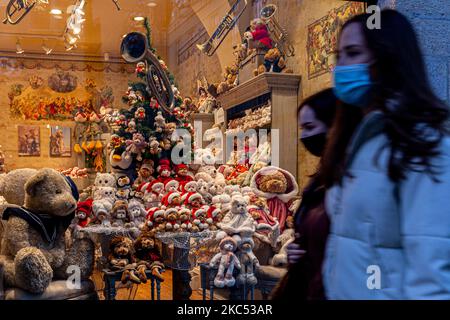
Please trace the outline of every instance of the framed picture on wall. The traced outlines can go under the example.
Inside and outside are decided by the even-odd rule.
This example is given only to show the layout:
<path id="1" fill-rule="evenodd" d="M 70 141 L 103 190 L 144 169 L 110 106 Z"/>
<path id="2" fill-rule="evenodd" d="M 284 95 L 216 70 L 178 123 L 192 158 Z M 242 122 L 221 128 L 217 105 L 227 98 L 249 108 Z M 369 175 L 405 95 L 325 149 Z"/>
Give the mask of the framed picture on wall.
<path id="1" fill-rule="evenodd" d="M 40 126 L 24 125 L 18 125 L 18 152 L 19 156 L 30 156 L 39 157 L 41 152 L 40 141 Z"/>
<path id="2" fill-rule="evenodd" d="M 50 146 L 49 148 L 51 157 L 72 157 L 71 150 L 72 150 L 71 145 L 71 127 L 66 127 L 52 126 L 51 129 L 50 142 Z"/>

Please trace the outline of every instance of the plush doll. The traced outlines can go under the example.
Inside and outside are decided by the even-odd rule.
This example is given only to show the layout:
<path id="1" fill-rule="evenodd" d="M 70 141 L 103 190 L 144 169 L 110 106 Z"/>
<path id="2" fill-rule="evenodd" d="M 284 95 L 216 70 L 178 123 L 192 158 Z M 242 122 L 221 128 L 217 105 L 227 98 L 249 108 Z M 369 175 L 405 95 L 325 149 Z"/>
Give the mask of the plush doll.
<path id="1" fill-rule="evenodd" d="M 185 198 L 185 203 L 184 203 L 186 207 L 192 210 L 195 209 L 199 209 L 204 203 L 203 198 L 200 193 L 195 192 L 197 193 L 188 194 Z"/>
<path id="2" fill-rule="evenodd" d="M 151 137 L 153 138 L 150 138 L 149 143 L 150 153 L 153 155 L 157 155 L 163 150 L 160 147 L 160 143 L 158 141 L 155 137 Z"/>
<path id="3" fill-rule="evenodd" d="M 177 180 L 173 179 L 170 179 L 166 181 L 165 186 L 164 188 L 166 193 L 174 192 L 178 191 L 179 187 L 179 182 Z"/>
<path id="4" fill-rule="evenodd" d="M 154 162 L 151 160 L 145 160 L 139 169 L 138 174 L 138 178 L 135 180 L 134 185 L 137 189 L 141 184 L 146 183 L 152 182 L 155 178 L 152 176 L 154 172 Z"/>
<path id="5" fill-rule="evenodd" d="M 253 240 L 250 238 L 244 238 L 239 245 L 238 258 L 240 262 L 241 266 L 240 273 L 237 279 L 237 283 L 240 285 L 254 286 L 258 283 L 255 274 L 256 269 L 259 268 L 259 261 L 253 252 L 253 249 L 255 245 Z"/>
<path id="6" fill-rule="evenodd" d="M 155 120 L 155 131 L 159 133 L 162 133 L 164 129 L 166 124 L 166 120 L 163 115 L 161 111 L 159 111 L 158 110 L 157 115 L 154 120 Z"/>
<path id="7" fill-rule="evenodd" d="M 160 206 L 164 191 L 164 185 L 163 183 L 158 181 L 159 180 L 154 180 L 153 182 L 149 184 L 147 188 L 144 192 L 144 203 L 146 208 L 151 208 Z"/>
<path id="8" fill-rule="evenodd" d="M 223 218 L 223 216 L 220 209 L 215 207 L 216 206 L 210 206 L 208 210 L 207 215 L 211 220 L 212 223 L 209 223 L 209 229 L 213 231 L 215 231 L 219 228 L 217 228 L 217 224 L 221 222 Z"/>
<path id="9" fill-rule="evenodd" d="M 142 283 L 136 271 L 136 266 L 134 258 L 132 252 L 133 248 L 133 244 L 132 240 L 126 237 L 119 236 L 112 239 L 110 243 L 110 253 L 108 257 L 108 266 L 111 271 L 122 272 L 121 282 L 125 284 L 129 281 L 138 284 Z"/>
<path id="10" fill-rule="evenodd" d="M 211 203 L 212 201 L 212 196 L 210 192 L 209 191 L 209 184 L 205 181 L 201 179 L 197 181 L 197 192 L 201 194 L 203 198 L 206 203 Z"/>
<path id="11" fill-rule="evenodd" d="M 121 200 L 117 200 L 119 201 L 116 201 L 111 212 L 112 222 L 112 226 L 115 227 L 128 227 L 128 228 L 132 227 L 132 223 L 130 214 L 128 209 L 128 205 L 126 201 Z"/>
<path id="12" fill-rule="evenodd" d="M 271 226 L 275 226 L 277 223 L 277 221 L 271 214 L 265 198 L 256 196 L 255 194 L 250 197 L 250 205 L 248 206 L 248 210 L 250 214 L 253 218 L 258 224 L 265 224 Z"/>
<path id="13" fill-rule="evenodd" d="M 180 184 L 180 188 L 183 194 L 182 194 L 183 196 L 188 193 L 193 193 L 197 192 L 197 182 L 195 181 L 190 181 L 184 184 Z"/>
<path id="14" fill-rule="evenodd" d="M 96 189 L 104 187 L 109 187 L 116 188 L 116 178 L 113 174 L 105 173 L 97 173 L 94 183 L 93 193 L 94 191 L 95 193 Z"/>
<path id="15" fill-rule="evenodd" d="M 170 161 L 167 159 L 161 159 L 157 168 L 158 175 L 159 175 L 157 180 L 165 184 L 168 180 L 171 180 L 171 168 Z"/>
<path id="16" fill-rule="evenodd" d="M 213 221 L 211 217 L 208 216 L 208 212 L 209 208 L 208 206 L 202 206 L 201 208 L 192 210 L 192 221 L 193 227 L 197 232 L 200 231 L 208 230 L 210 225 L 212 225 Z"/>
<path id="17" fill-rule="evenodd" d="M 126 151 L 128 156 L 132 155 L 130 154 L 135 154 L 136 156 L 136 160 L 140 162 L 141 160 L 142 162 L 142 154 L 145 149 L 148 145 L 144 137 L 141 133 L 134 133 L 132 139 L 126 141 L 127 146 Z"/>
<path id="18" fill-rule="evenodd" d="M 136 111 L 134 117 L 135 115 L 135 119 L 142 121 L 145 120 L 146 116 L 145 108 L 141 107 L 139 107 Z"/>
<path id="19" fill-rule="evenodd" d="M 189 182 L 195 180 L 189 175 L 189 171 L 187 165 L 183 164 L 179 164 L 174 166 L 174 168 L 176 175 L 175 179 L 180 183 L 178 184 L 185 184 Z"/>
<path id="20" fill-rule="evenodd" d="M 290 210 L 291 203 L 295 198 L 299 191 L 298 185 L 294 176 L 285 170 L 277 167 L 269 166 L 271 167 L 266 167 L 256 172 L 252 179 L 250 186 L 253 188 L 255 195 L 267 199 L 267 203 L 269 208 L 269 211 L 273 217 L 277 219 L 280 225 L 280 231 L 284 232 L 287 217 L 293 214 Z"/>
<path id="21" fill-rule="evenodd" d="M 173 141 L 173 135 L 177 127 L 176 123 L 172 122 L 168 123 L 166 123 L 164 127 L 164 135 L 172 141 Z"/>
<path id="22" fill-rule="evenodd" d="M 138 273 L 142 279 L 147 276 L 145 274 L 146 270 L 151 270 L 151 274 L 162 282 L 165 281 L 161 273 L 164 269 L 164 265 L 162 262 L 162 258 L 158 247 L 155 240 L 154 233 L 146 231 L 141 233 L 134 243 L 134 255 L 136 260 Z"/>
<path id="23" fill-rule="evenodd" d="M 212 259 L 209 266 L 213 268 L 218 266 L 218 272 L 214 280 L 214 285 L 219 288 L 228 287 L 233 287 L 235 284 L 235 279 L 233 275 L 234 268 L 240 269 L 241 267 L 239 260 L 234 253 L 237 247 L 237 243 L 232 237 L 227 237 L 222 239 L 219 245 L 220 252 L 215 255 Z"/>
<path id="24" fill-rule="evenodd" d="M 258 43 L 258 46 L 265 49 L 269 49 L 273 48 L 273 44 L 266 24 L 260 19 L 254 19 L 251 23 L 251 31 L 249 31 L 245 32 L 244 36 L 246 39 L 250 39 L 253 40 Z"/>
<path id="25" fill-rule="evenodd" d="M 165 208 L 173 208 L 181 205 L 181 194 L 177 192 L 169 192 L 162 198 L 161 203 Z"/>
<path id="26" fill-rule="evenodd" d="M 135 199 L 131 199 L 128 205 L 128 209 L 134 223 L 140 230 L 144 227 L 147 213 L 144 206 L 139 200 Z"/>
<path id="27" fill-rule="evenodd" d="M 178 212 L 178 217 L 180 224 L 181 231 L 186 232 L 187 232 L 191 231 L 192 227 L 191 219 L 192 215 L 191 210 L 187 209 L 189 208 L 181 207 Z"/>
<path id="28" fill-rule="evenodd" d="M 147 228 L 151 230 L 159 231 L 165 228 L 165 218 L 164 220 L 165 209 L 157 208 L 152 208 L 147 211 L 146 222 Z"/>
<path id="29" fill-rule="evenodd" d="M 75 214 L 76 224 L 79 228 L 83 228 L 87 227 L 90 223 L 91 222 L 92 210 L 92 206 L 93 200 L 89 199 L 83 202 L 78 202 L 77 208 Z"/>
<path id="30" fill-rule="evenodd" d="M 217 226 L 222 230 L 217 233 L 216 238 L 221 239 L 227 236 L 232 236 L 236 241 L 239 245 L 242 238 L 247 238 L 252 237 L 256 229 L 256 224 L 252 217 L 248 214 L 247 207 L 247 201 L 241 196 L 237 195 L 233 196 L 231 204 L 231 210 L 223 219 Z"/>
<path id="31" fill-rule="evenodd" d="M 287 253 L 287 249 L 289 245 L 295 241 L 295 237 L 294 220 L 292 216 L 288 216 L 286 223 L 287 228 L 283 232 L 276 240 L 276 244 L 280 249 L 277 254 L 273 256 L 271 263 L 273 266 L 282 267 L 286 267 L 288 264 Z"/>
<path id="32" fill-rule="evenodd" d="M 78 191 L 72 180 L 53 169 L 41 169 L 29 177 L 22 185 L 25 199 L 22 203 L 12 203 L 10 198 L 9 204 L 3 213 L 2 218 L 5 222 L 5 228 L 2 235 L 2 250 L 0 256 L 0 263 L 3 267 L 3 277 L 6 287 L 15 287 L 34 294 L 41 294 L 46 290 L 53 279 L 67 279 L 70 274 L 66 274 L 68 266 L 77 265 L 81 281 L 87 279 L 92 275 L 94 260 L 94 244 L 87 237 L 75 238 L 70 245 L 65 240 L 66 231 L 74 217 L 74 213 L 77 207 Z M 2 177 L 3 183 L 8 183 L 8 177 L 13 177 L 16 173 Z M 19 183 L 19 179 L 13 181 Z"/>
<path id="33" fill-rule="evenodd" d="M 180 227 L 180 225 L 178 219 L 178 211 L 179 209 L 175 207 L 171 207 L 171 208 L 166 209 L 164 216 L 166 222 L 165 229 L 165 230 L 169 232 L 173 231 L 174 232 L 179 231 Z"/>
<path id="34" fill-rule="evenodd" d="M 96 219 L 96 223 L 105 226 L 110 226 L 109 216 L 110 218 L 110 213 L 116 200 L 116 189 L 111 187 L 103 187 L 96 190 L 94 194 L 93 203 L 92 207 L 94 215 Z"/>
<path id="35" fill-rule="evenodd" d="M 129 198 L 131 193 L 131 181 L 129 177 L 125 175 L 122 175 L 117 178 L 117 187 L 116 198 L 120 200 L 125 200 L 126 202 Z"/>

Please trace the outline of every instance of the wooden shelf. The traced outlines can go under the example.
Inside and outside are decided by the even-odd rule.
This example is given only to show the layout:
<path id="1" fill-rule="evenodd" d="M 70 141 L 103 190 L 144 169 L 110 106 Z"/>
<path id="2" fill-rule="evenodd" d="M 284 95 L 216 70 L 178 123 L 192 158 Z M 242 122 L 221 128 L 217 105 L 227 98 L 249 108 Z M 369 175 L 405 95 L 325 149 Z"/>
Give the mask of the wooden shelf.
<path id="1" fill-rule="evenodd" d="M 248 81 L 243 83 L 227 92 L 221 95 L 217 99 L 222 107 L 227 110 L 263 95 L 271 92 L 274 90 L 287 90 L 298 91 L 301 78 L 299 75 L 278 73 L 264 73 Z"/>

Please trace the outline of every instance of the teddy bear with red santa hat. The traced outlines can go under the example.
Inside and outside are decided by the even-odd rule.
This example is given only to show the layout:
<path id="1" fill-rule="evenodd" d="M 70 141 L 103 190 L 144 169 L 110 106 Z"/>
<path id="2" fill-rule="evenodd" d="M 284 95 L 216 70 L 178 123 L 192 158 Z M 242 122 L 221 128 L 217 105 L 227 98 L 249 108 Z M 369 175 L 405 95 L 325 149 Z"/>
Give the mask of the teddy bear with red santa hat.
<path id="1" fill-rule="evenodd" d="M 147 208 L 151 208 L 160 206 L 163 197 L 164 189 L 164 185 L 161 181 L 154 180 L 153 182 L 142 185 L 142 189 L 144 190 L 144 198 L 143 196 L 145 207 Z"/>
<path id="2" fill-rule="evenodd" d="M 193 181 L 194 179 L 189 173 L 188 166 L 185 164 L 177 164 L 179 165 L 175 165 L 174 170 L 176 174 L 176 178 L 175 178 L 180 184 L 184 184 L 188 182 Z"/>
<path id="3" fill-rule="evenodd" d="M 266 24 L 260 19 L 255 19 L 251 22 L 250 31 L 244 32 L 244 36 L 246 39 L 253 40 L 261 47 L 268 50 L 273 48 L 273 43 L 269 32 Z"/>
<path id="4" fill-rule="evenodd" d="M 179 182 L 177 180 L 173 179 L 168 179 L 165 184 L 165 186 L 164 188 L 166 193 L 173 192 L 174 192 L 178 191 L 179 187 Z"/>
<path id="5" fill-rule="evenodd" d="M 165 217 L 164 219 L 165 210 L 160 208 L 152 208 L 147 211 L 146 222 L 147 225 L 147 229 L 150 230 L 160 231 L 165 228 Z"/>
<path id="6" fill-rule="evenodd" d="M 93 200 L 89 199 L 83 202 L 78 202 L 76 210 L 74 224 L 75 222 L 75 229 L 78 229 L 87 227 L 91 221 L 92 211 L 92 206 Z"/>
<path id="7" fill-rule="evenodd" d="M 162 198 L 161 203 L 163 207 L 168 208 L 173 208 L 181 205 L 182 203 L 181 198 L 181 194 L 177 192 L 169 192 Z"/>
<path id="8" fill-rule="evenodd" d="M 180 231 L 180 225 L 178 219 L 178 215 L 179 207 L 172 207 L 165 210 L 164 217 L 166 221 L 165 228 L 166 231 L 171 232 L 175 232 Z"/>
<path id="9" fill-rule="evenodd" d="M 171 179 L 171 172 L 172 174 L 170 162 L 168 159 L 161 159 L 157 168 L 157 170 L 158 176 L 157 181 L 161 182 L 164 184 L 169 180 Z"/>

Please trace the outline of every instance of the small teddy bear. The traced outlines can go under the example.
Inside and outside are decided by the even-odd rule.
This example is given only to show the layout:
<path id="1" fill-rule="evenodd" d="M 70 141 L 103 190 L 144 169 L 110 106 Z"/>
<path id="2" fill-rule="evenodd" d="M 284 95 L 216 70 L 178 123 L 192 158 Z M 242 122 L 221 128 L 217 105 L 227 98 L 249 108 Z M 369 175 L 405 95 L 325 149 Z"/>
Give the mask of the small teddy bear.
<path id="1" fill-rule="evenodd" d="M 114 205 L 111 213 L 112 221 L 112 226 L 115 227 L 125 227 L 130 228 L 134 225 L 133 224 L 131 220 L 130 214 L 128 210 L 128 206 L 127 202 L 122 200 L 117 200 Z"/>
<path id="2" fill-rule="evenodd" d="M 178 211 L 178 219 L 180 223 L 180 227 L 182 232 L 187 232 L 191 231 L 192 227 L 191 218 L 192 215 L 191 210 L 185 207 L 181 207 Z"/>
<path id="3" fill-rule="evenodd" d="M 149 144 L 145 141 L 145 137 L 140 133 L 134 133 L 132 139 L 126 141 L 127 146 L 126 151 L 127 152 L 127 156 L 131 156 L 129 155 L 134 154 L 136 155 L 136 160 L 140 162 L 141 160 L 142 162 L 142 154 L 144 150 L 147 146 Z"/>
<path id="4" fill-rule="evenodd" d="M 108 257 L 108 266 L 111 271 L 122 272 L 121 282 L 125 284 L 129 281 L 134 283 L 139 284 L 143 281 L 142 280 L 146 281 L 146 277 L 141 280 L 140 278 L 141 274 L 137 274 L 135 261 L 133 255 L 133 241 L 126 237 L 121 236 L 117 236 L 111 240 L 110 245 L 110 253 Z"/>
<path id="5" fill-rule="evenodd" d="M 147 213 L 143 204 L 138 200 L 134 198 L 132 199 L 131 199 L 128 205 L 128 210 L 131 217 L 136 227 L 140 229 L 144 228 L 146 215 Z"/>
<path id="6" fill-rule="evenodd" d="M 137 270 L 143 280 L 145 275 L 146 270 L 151 270 L 151 274 L 157 278 L 163 283 L 164 279 L 161 273 L 164 269 L 164 265 L 162 261 L 163 260 L 160 254 L 160 250 L 156 243 L 155 238 L 154 232 L 148 231 L 143 231 L 134 243 L 134 255 L 136 259 L 137 266 Z"/>
<path id="7" fill-rule="evenodd" d="M 92 208 L 94 215 L 96 219 L 96 223 L 107 227 L 110 226 L 110 220 L 109 222 L 110 213 L 116 200 L 116 193 L 115 188 L 109 187 L 104 187 L 97 189 L 94 193 Z"/>
<path id="8" fill-rule="evenodd" d="M 239 260 L 234 253 L 237 247 L 237 243 L 232 237 L 227 237 L 222 239 L 219 245 L 220 252 L 215 255 L 212 259 L 210 263 L 210 267 L 213 268 L 218 266 L 218 272 L 214 280 L 214 285 L 219 288 L 228 287 L 233 287 L 235 284 L 235 279 L 233 275 L 234 268 L 240 269 L 241 267 Z"/>
<path id="9" fill-rule="evenodd" d="M 154 120 L 155 120 L 155 131 L 158 133 L 162 133 L 164 129 L 166 124 L 166 120 L 163 115 L 161 111 L 159 111 L 158 110 L 157 115 Z"/>
<path id="10" fill-rule="evenodd" d="M 239 245 L 238 257 L 241 265 L 240 273 L 237 279 L 238 284 L 241 285 L 255 286 L 257 283 L 257 279 L 255 275 L 256 268 L 259 268 L 259 261 L 253 252 L 254 242 L 252 238 L 244 238 Z"/>

